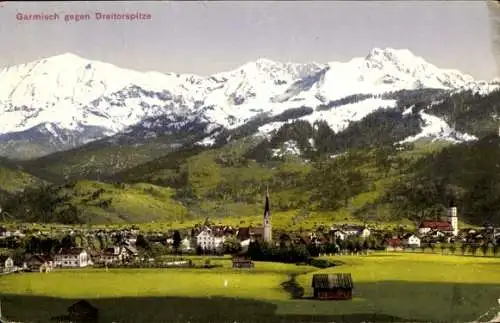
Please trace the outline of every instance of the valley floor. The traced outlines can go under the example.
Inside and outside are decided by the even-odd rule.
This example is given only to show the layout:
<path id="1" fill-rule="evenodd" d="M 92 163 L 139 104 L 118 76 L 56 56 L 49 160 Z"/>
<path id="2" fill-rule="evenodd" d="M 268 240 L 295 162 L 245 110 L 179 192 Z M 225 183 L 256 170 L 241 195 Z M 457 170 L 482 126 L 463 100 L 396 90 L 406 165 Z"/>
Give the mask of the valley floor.
<path id="1" fill-rule="evenodd" d="M 233 270 L 229 258 L 211 261 L 223 264 L 223 268 L 209 269 L 115 269 L 107 271 L 103 269 L 61 270 L 48 273 L 14 274 L 0 278 L 0 296 L 4 316 L 11 320 L 27 322 L 47 322 L 52 317 L 66 314 L 67 308 L 78 300 L 85 299 L 98 308 L 101 322 L 289 322 L 320 321 L 353 322 L 367 321 L 389 322 L 393 321 L 472 322 L 499 304 L 497 300 L 500 296 L 500 259 L 492 258 L 415 254 L 397 254 L 377 253 L 367 256 L 340 256 L 334 258 L 345 263 L 341 266 L 320 270 L 312 267 L 273 263 L 257 262 L 254 270 Z M 354 280 L 354 298 L 350 301 L 312 301 L 311 279 L 313 274 L 319 272 L 351 272 Z M 305 290 L 304 299 L 293 299 L 281 286 L 292 274 L 298 274 L 297 281 Z M 492 310 L 493 316 L 499 311 Z"/>

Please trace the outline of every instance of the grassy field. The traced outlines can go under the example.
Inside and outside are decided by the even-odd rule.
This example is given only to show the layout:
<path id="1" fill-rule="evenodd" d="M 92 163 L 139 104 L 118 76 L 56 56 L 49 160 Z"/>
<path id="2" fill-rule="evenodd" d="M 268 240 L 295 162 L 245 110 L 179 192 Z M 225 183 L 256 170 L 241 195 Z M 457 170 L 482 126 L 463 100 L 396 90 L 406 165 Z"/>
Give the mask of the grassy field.
<path id="1" fill-rule="evenodd" d="M 437 322 L 472 321 L 493 306 L 497 305 L 497 300 L 500 296 L 500 259 L 493 258 L 408 254 L 387 254 L 382 253 L 369 256 L 351 257 L 340 257 L 334 258 L 342 261 L 346 264 L 336 268 L 324 270 L 324 272 L 351 272 L 355 281 L 354 301 L 347 303 L 334 302 L 329 304 L 321 303 L 315 308 L 322 312 L 327 311 L 349 313 L 362 313 L 370 309 L 379 313 L 416 320 Z M 284 306 L 283 311 L 289 313 L 301 312 L 306 304 L 296 302 L 293 306 Z M 310 283 L 312 274 L 297 277 L 298 282 L 304 286 Z M 313 292 L 309 289 L 309 295 Z"/>
<path id="2" fill-rule="evenodd" d="M 98 308 L 103 322 L 191 322 L 226 321 L 251 322 L 345 321 L 358 322 L 363 320 L 384 322 L 404 320 L 442 322 L 473 321 L 497 304 L 497 300 L 500 296 L 500 259 L 490 258 L 408 254 L 387 254 L 381 253 L 368 256 L 350 256 L 336 257 L 345 264 L 331 269 L 319 270 L 311 267 L 271 263 L 257 263 L 254 271 L 239 271 L 231 269 L 229 259 L 211 260 L 225 266 L 217 269 L 140 269 L 104 270 L 90 269 L 57 271 L 46 274 L 35 273 L 4 276 L 0 279 L 0 296 L 2 300 L 4 314 L 11 319 L 42 322 L 48 320 L 51 316 L 64 315 L 67 307 L 80 298 L 87 299 Z M 307 299 L 293 300 L 281 285 L 289 279 L 291 274 L 298 274 L 296 281 L 305 288 L 305 298 L 312 296 L 310 284 L 314 272 L 351 272 L 355 282 L 354 299 L 350 301 L 318 301 Z"/>

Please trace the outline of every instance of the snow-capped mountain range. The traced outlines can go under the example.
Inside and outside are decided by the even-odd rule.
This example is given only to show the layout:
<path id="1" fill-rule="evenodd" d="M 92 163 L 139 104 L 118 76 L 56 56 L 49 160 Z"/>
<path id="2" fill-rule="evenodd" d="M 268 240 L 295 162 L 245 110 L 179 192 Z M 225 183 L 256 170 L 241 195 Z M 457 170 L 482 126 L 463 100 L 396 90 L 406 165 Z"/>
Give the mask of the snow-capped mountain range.
<path id="1" fill-rule="evenodd" d="M 276 62 L 266 59 L 258 59 L 233 70 L 205 77 L 188 74 L 149 72 L 144 73 L 121 68 L 111 64 L 90 60 L 68 53 L 0 70 L 0 147 L 4 149 L 17 143 L 50 143 L 51 147 L 44 153 L 75 147 L 105 137 L 128 131 L 138 126 L 144 129 L 155 128 L 154 135 L 158 134 L 156 119 L 161 120 L 161 128 L 167 132 L 192 124 L 204 125 L 207 134 L 219 129 L 233 129 L 243 125 L 258 116 L 277 116 L 291 109 L 310 107 L 313 112 L 299 118 L 310 121 L 325 119 L 334 131 L 340 131 L 353 121 L 359 120 L 377 109 L 395 107 L 395 100 L 389 100 L 377 95 L 404 89 L 432 88 L 449 90 L 472 89 L 483 95 L 498 88 L 498 83 L 479 81 L 456 70 L 441 69 L 406 50 L 374 48 L 366 57 L 355 58 L 347 62 L 312 63 L 306 64 Z M 319 108 L 349 96 L 368 93 L 375 96 L 357 103 L 341 104 L 329 109 Z M 260 127 L 259 132 L 266 134 L 280 126 L 284 122 L 271 122 Z M 425 136 L 431 136 L 442 130 L 430 131 L 428 125 Z M 426 123 L 444 122 L 424 117 Z M 211 143 L 213 138 L 208 137 L 202 142 Z"/>

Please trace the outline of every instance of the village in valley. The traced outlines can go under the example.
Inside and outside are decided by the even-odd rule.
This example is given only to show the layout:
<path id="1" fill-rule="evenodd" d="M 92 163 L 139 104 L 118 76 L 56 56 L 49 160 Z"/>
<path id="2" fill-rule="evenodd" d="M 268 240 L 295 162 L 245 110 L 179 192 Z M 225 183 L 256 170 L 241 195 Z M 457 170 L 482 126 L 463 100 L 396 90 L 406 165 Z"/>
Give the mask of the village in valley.
<path id="1" fill-rule="evenodd" d="M 407 263 L 435 263 L 446 266 L 450 261 L 456 264 L 458 258 L 480 265 L 483 259 L 499 260 L 500 254 L 500 230 L 492 226 L 469 228 L 460 228 L 457 206 L 451 205 L 448 209 L 448 216 L 441 220 L 424 220 L 414 229 L 398 226 L 388 229 L 381 229 L 371 225 L 341 224 L 318 225 L 314 230 L 287 231 L 273 228 L 269 192 L 266 194 L 261 226 L 239 227 L 216 225 L 208 219 L 194 227 L 170 231 L 144 231 L 133 225 L 120 229 L 107 229 L 78 226 L 62 226 L 45 232 L 42 227 L 34 230 L 24 225 L 0 227 L 0 274 L 4 279 L 8 276 L 13 278 L 27 275 L 37 280 L 42 279 L 39 275 L 63 279 L 68 274 L 78 281 L 79 271 L 84 278 L 90 273 L 115 273 L 115 277 L 126 277 L 127 271 L 156 269 L 168 275 L 196 274 L 197 270 L 210 271 L 214 281 L 221 279 L 221 285 L 230 291 L 235 277 L 253 272 L 262 274 L 277 270 L 276 264 L 293 265 L 299 270 L 286 269 L 289 280 L 281 283 L 283 290 L 294 300 L 311 300 L 350 301 L 359 297 L 358 284 L 364 285 L 358 271 L 382 255 L 404 256 L 397 260 L 397 266 L 403 266 Z M 62 322 L 97 322 L 100 316 L 99 309 L 92 304 L 92 300 L 83 299 L 71 304 L 64 315 L 53 315 L 50 319 Z M 377 317 L 374 313 L 367 316 L 354 316 L 359 319 L 400 321 L 398 317 Z M 379 270 L 390 272 L 395 263 L 377 263 Z M 494 307 L 481 315 L 490 318 L 498 312 Z M 368 263 L 358 263 L 362 266 L 358 268 L 349 263 L 358 259 L 366 259 Z M 138 278 L 150 275 L 148 271 L 138 273 Z M 93 292 L 99 292 L 103 286 L 96 286 Z M 11 322 L 0 315 L 0 322 Z M 253 287 L 256 291 L 260 288 L 256 283 Z M 220 287 L 211 287 L 215 293 Z M 4 304 L 4 312 L 9 309 Z"/>
<path id="2" fill-rule="evenodd" d="M 289 253 L 288 262 L 307 262 L 316 257 L 338 255 L 353 255 L 368 254 L 375 251 L 453 254 L 464 254 L 500 256 L 500 228 L 489 226 L 481 228 L 459 228 L 458 223 L 457 207 L 451 206 L 448 211 L 448 217 L 442 221 L 428 220 L 422 222 L 416 231 L 407 230 L 402 226 L 387 230 L 382 230 L 364 225 L 345 224 L 341 225 L 319 225 L 315 230 L 307 232 L 287 232 L 280 230 L 273 230 L 270 211 L 269 194 L 266 198 L 262 227 L 239 227 L 212 225 L 209 219 L 195 227 L 169 232 L 143 232 L 134 226 L 127 228 L 110 230 L 72 227 L 62 227 L 57 231 L 46 232 L 26 229 L 22 226 L 12 229 L 0 227 L 0 247 L 3 253 L 0 257 L 0 270 L 5 274 L 23 271 L 48 272 L 62 268 L 84 268 L 89 266 L 123 268 L 192 266 L 192 262 L 188 261 L 190 255 L 207 256 L 218 256 L 231 255 L 233 259 L 233 268 L 241 268 L 242 259 L 253 266 L 251 259 L 274 260 L 272 256 L 267 255 L 262 251 L 267 248 Z"/>
<path id="3" fill-rule="evenodd" d="M 398 252 L 423 252 L 454 254 L 477 254 L 498 256 L 500 251 L 500 229 L 492 226 L 480 228 L 459 228 L 457 210 L 455 206 L 450 207 L 448 219 L 440 221 L 432 220 L 423 221 L 416 231 L 409 231 L 402 227 L 386 231 L 367 226 L 350 224 L 340 225 L 320 225 L 315 231 L 305 232 L 286 232 L 275 229 L 273 233 L 268 199 L 266 197 L 265 212 L 262 227 L 239 227 L 211 225 L 208 220 L 196 227 L 170 232 L 142 232 L 136 227 L 112 230 L 96 229 L 83 229 L 75 227 L 61 228 L 57 231 L 45 232 L 19 228 L 9 230 L 0 226 L 0 246 L 5 252 L 0 257 L 0 269 L 5 274 L 20 271 L 32 271 L 49 272 L 58 268 L 83 268 L 89 266 L 111 266 L 115 267 L 146 266 L 186 266 L 189 261 L 179 261 L 184 256 L 194 255 L 213 256 L 233 255 L 236 262 L 249 253 L 261 252 L 260 248 L 265 247 L 292 250 L 299 261 L 306 261 L 312 257 L 339 255 L 366 254 L 375 251 Z M 257 254 L 257 259 L 263 255 Z M 56 237 L 62 237 L 59 241 Z"/>

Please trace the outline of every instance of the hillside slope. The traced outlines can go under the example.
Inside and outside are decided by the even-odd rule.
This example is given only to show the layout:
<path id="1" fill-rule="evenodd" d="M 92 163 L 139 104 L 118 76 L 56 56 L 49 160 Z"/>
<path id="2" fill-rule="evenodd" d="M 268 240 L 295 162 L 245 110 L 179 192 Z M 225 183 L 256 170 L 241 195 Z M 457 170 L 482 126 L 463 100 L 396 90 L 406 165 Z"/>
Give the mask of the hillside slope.
<path id="1" fill-rule="evenodd" d="M 419 142 L 415 145 L 387 146 L 365 149 L 351 149 L 346 153 L 328 158 L 321 157 L 310 163 L 292 154 L 261 163 L 244 156 L 256 145 L 251 141 L 244 141 L 221 148 L 177 152 L 135 169 L 135 173 L 130 173 L 129 184 L 110 184 L 88 181 L 79 181 L 61 186 L 54 185 L 41 191 L 30 189 L 5 205 L 7 210 L 23 221 L 105 223 L 167 223 L 178 225 L 201 221 L 208 217 L 216 221 L 236 225 L 243 223 L 260 224 L 265 187 L 270 186 L 274 224 L 281 228 L 303 228 L 335 222 L 366 222 L 380 224 L 418 222 L 425 218 L 437 218 L 445 216 L 447 206 L 453 201 L 458 207 L 461 222 L 482 226 L 486 222 L 500 225 L 498 176 L 500 140 L 497 134 L 491 134 L 477 141 L 452 145 L 446 142 Z M 26 207 L 37 211 L 32 218 L 25 211 Z M 143 180 L 157 184 L 143 184 Z"/>
<path id="2" fill-rule="evenodd" d="M 186 219 L 187 210 L 179 203 L 173 200 L 171 196 L 175 193 L 172 189 L 146 184 L 111 184 L 89 181 L 81 181 L 62 185 L 54 185 L 40 189 L 30 189 L 20 195 L 10 198 L 5 204 L 5 210 L 15 218 L 21 221 L 75 224 L 80 223 L 102 224 L 117 223 L 141 223 L 181 221 Z"/>
<path id="3" fill-rule="evenodd" d="M 78 223 L 141 223 L 154 221 L 174 225 L 203 221 L 207 217 L 215 221 L 235 225 L 244 223 L 257 225 L 261 222 L 262 203 L 266 186 L 270 188 L 272 199 L 273 224 L 278 228 L 306 228 L 322 223 L 340 222 L 405 223 L 404 219 L 393 214 L 391 204 L 380 203 L 377 215 L 361 212 L 363 208 L 380 198 L 388 187 L 400 177 L 402 172 L 407 172 L 411 164 L 426 154 L 431 144 L 427 144 L 421 148 L 384 146 L 379 148 L 355 149 L 334 158 L 318 156 L 312 163 L 293 155 L 260 162 L 246 156 L 257 144 L 252 138 L 246 138 L 217 149 L 198 148 L 173 152 L 156 160 L 134 168 L 112 179 L 116 184 L 84 181 L 52 186 L 44 191 L 30 190 L 10 201 L 6 208 L 20 220 L 27 221 Z M 38 216 L 32 217 L 24 212 L 26 206 L 37 211 Z"/>
<path id="4" fill-rule="evenodd" d="M 85 179 L 98 180 L 124 170 L 153 160 L 197 140 L 196 136 L 189 133 L 180 132 L 175 134 L 158 136 L 154 138 L 146 139 L 136 138 L 132 135 L 118 135 L 96 141 L 70 150 L 57 152 L 46 156 L 30 160 L 16 161 L 16 164 L 29 173 L 55 183 L 63 183 L 68 180 Z"/>
<path id="5" fill-rule="evenodd" d="M 408 217 L 419 219 L 426 217 L 433 218 L 446 215 L 446 209 L 452 202 L 459 208 L 459 214 L 464 220 L 480 225 L 487 223 L 500 224 L 500 188 L 499 184 L 500 154 L 500 138 L 496 132 L 488 135 L 475 142 L 464 143 L 447 147 L 440 152 L 429 155 L 422 159 L 412 167 L 412 172 L 407 174 L 402 181 L 392 186 L 390 191 L 384 199 L 392 204 L 404 214 Z"/>
<path id="6" fill-rule="evenodd" d="M 30 174 L 23 171 L 21 166 L 17 162 L 9 160 L 4 158 L 0 158 L 0 190 L 6 192 L 13 194 L 23 191 L 26 187 L 34 187 L 46 184 L 48 184 L 47 182 Z"/>

